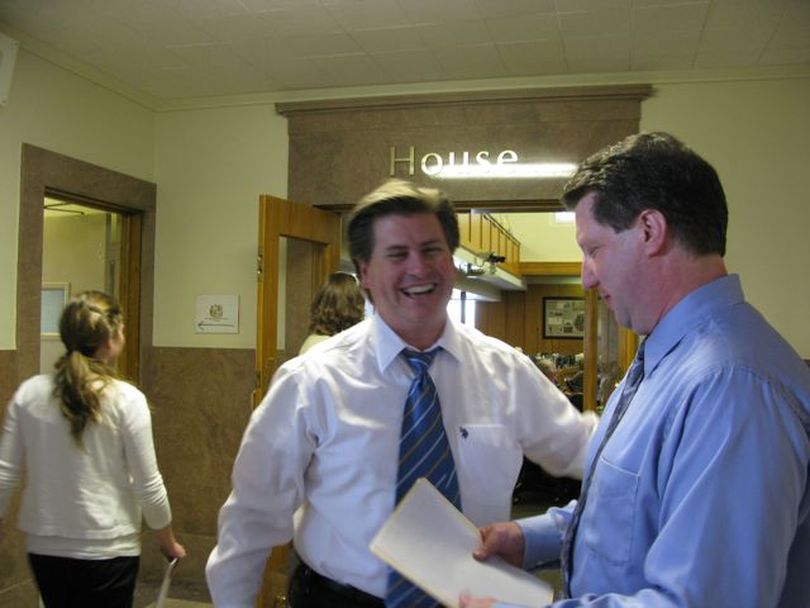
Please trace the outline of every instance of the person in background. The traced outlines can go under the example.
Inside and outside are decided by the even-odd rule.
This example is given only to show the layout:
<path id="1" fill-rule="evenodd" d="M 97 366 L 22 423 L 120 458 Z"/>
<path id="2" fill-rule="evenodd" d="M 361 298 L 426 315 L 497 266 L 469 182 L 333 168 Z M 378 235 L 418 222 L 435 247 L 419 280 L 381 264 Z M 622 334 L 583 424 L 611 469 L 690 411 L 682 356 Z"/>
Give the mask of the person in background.
<path id="1" fill-rule="evenodd" d="M 556 475 L 580 475 L 585 450 L 597 420 L 594 414 L 579 414 L 526 356 L 506 344 L 448 318 L 447 309 L 456 275 L 452 254 L 459 243 L 458 219 L 450 202 L 437 191 L 394 179 L 365 197 L 354 209 L 348 224 L 349 249 L 362 284 L 375 308 L 375 314 L 318 346 L 316 350 L 280 366 L 262 403 L 252 414 L 232 472 L 232 492 L 220 511 L 218 543 L 209 558 L 206 573 L 214 604 L 220 608 L 252 608 L 270 549 L 292 539 L 301 562 L 292 576 L 288 598 L 293 608 L 330 607 L 434 606 L 433 602 L 400 578 L 368 550 L 370 542 L 416 478 L 425 476 L 479 526 L 509 516 L 512 493 L 524 454 Z"/>
<path id="2" fill-rule="evenodd" d="M 582 492 L 577 503 L 531 519 L 483 528 L 479 559 L 498 553 L 512 563 L 529 568 L 562 559 L 564 593 L 571 598 L 553 605 L 562 608 L 587 607 L 803 608 L 810 605 L 810 483 L 810 368 L 744 298 L 738 276 L 727 274 L 723 258 L 726 248 L 727 204 L 719 178 L 709 163 L 668 133 L 645 133 L 630 137 L 587 158 L 565 188 L 562 202 L 576 213 L 576 236 L 583 254 L 582 277 L 584 288 L 596 288 L 620 324 L 646 337 L 622 384 L 614 390 L 587 456 Z M 464 608 L 491 606 L 493 601 L 464 597 Z"/>
<path id="3" fill-rule="evenodd" d="M 548 358 L 532 357 L 533 360 L 540 371 L 553 383 L 558 387 L 557 367 L 553 360 Z"/>
<path id="4" fill-rule="evenodd" d="M 365 312 L 365 302 L 362 289 L 353 275 L 342 272 L 336 272 L 329 275 L 327 279 L 317 292 L 311 304 L 309 334 L 299 351 L 299 356 L 315 345 L 363 320 Z"/>
<path id="5" fill-rule="evenodd" d="M 19 528 L 26 533 L 28 557 L 45 607 L 131 607 L 139 564 L 141 516 L 153 528 L 161 551 L 168 558 L 184 558 L 186 551 L 173 536 L 170 507 L 163 481 L 156 464 L 149 408 L 144 395 L 135 387 L 117 378 L 112 364 L 125 346 L 124 325 L 120 308 L 112 297 L 96 291 L 85 292 L 70 301 L 61 315 L 59 331 L 67 352 L 55 363 L 56 373 L 35 376 L 22 383 L 9 403 L 0 440 L 0 519 L 5 515 L 13 491 L 24 474 L 27 480 L 19 513 Z"/>

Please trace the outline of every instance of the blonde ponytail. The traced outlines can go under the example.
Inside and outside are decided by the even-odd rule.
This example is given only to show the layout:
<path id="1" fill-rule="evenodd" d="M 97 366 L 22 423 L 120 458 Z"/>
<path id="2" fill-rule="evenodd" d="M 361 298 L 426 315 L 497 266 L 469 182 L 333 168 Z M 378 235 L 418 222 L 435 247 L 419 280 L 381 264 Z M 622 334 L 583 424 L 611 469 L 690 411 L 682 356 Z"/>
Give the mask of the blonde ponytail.
<path id="1" fill-rule="evenodd" d="M 96 358 L 98 352 L 121 328 L 123 321 L 120 308 L 114 298 L 101 292 L 89 291 L 80 294 L 68 303 L 60 319 L 60 335 L 67 352 L 57 360 L 54 395 L 59 398 L 61 411 L 69 423 L 71 435 L 78 445 L 82 446 L 82 435 L 88 424 L 98 422 L 101 418 L 101 394 L 108 384 L 117 376 L 115 370 L 106 363 Z"/>

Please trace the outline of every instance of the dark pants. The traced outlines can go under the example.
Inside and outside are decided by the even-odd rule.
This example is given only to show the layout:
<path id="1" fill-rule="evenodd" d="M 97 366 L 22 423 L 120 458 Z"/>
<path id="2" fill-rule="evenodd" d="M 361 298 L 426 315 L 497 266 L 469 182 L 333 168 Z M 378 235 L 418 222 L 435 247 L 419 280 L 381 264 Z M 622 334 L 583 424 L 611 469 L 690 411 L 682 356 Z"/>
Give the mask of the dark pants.
<path id="1" fill-rule="evenodd" d="M 133 596 L 139 565 L 139 557 L 122 557 L 100 560 L 88 560 L 38 555 L 28 553 L 29 561 L 38 587 L 46 608 L 132 608 Z"/>
<path id="2" fill-rule="evenodd" d="M 291 608 L 383 608 L 385 603 L 382 599 L 364 592 L 348 585 L 344 585 L 323 576 L 313 570 L 302 561 L 295 570 L 290 581 L 288 596 L 288 603 Z"/>

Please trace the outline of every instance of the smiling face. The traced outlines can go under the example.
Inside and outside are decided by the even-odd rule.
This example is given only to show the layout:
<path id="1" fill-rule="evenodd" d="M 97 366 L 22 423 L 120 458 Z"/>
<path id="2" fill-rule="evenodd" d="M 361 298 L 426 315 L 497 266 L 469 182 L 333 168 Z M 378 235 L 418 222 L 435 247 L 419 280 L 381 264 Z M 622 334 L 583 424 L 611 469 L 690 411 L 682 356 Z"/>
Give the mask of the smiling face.
<path id="1" fill-rule="evenodd" d="M 388 325 L 407 343 L 419 349 L 427 348 L 441 335 L 447 318 L 446 308 L 451 294 L 456 274 L 451 252 L 439 221 L 433 213 L 419 213 L 408 215 L 391 214 L 375 218 L 373 226 L 373 248 L 369 260 L 358 262 L 362 286 L 370 292 L 377 312 Z"/>
<path id="2" fill-rule="evenodd" d="M 596 288 L 608 308 L 614 313 L 617 323 L 640 333 L 648 333 L 644 318 L 645 281 L 642 265 L 643 257 L 642 240 L 638 222 L 618 233 L 610 226 L 598 223 L 594 217 L 593 210 L 596 194 L 592 193 L 582 198 L 575 208 L 577 242 L 583 252 L 582 273 L 583 288 Z"/>

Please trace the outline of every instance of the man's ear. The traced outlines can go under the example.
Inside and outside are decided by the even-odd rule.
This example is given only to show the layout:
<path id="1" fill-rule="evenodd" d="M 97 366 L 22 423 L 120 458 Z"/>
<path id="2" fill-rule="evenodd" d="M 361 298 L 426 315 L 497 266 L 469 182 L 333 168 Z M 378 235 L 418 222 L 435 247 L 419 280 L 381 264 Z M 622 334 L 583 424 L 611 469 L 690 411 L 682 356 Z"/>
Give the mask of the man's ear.
<path id="1" fill-rule="evenodd" d="M 644 247 L 648 255 L 653 256 L 659 255 L 664 252 L 667 248 L 669 232 L 666 219 L 660 211 L 653 209 L 646 209 L 640 213 L 637 219 L 638 225 L 641 231 Z"/>
<path id="2" fill-rule="evenodd" d="M 357 260 L 356 265 L 358 272 L 358 277 L 360 284 L 364 289 L 368 289 L 367 280 L 367 275 L 368 263 L 363 260 Z"/>

